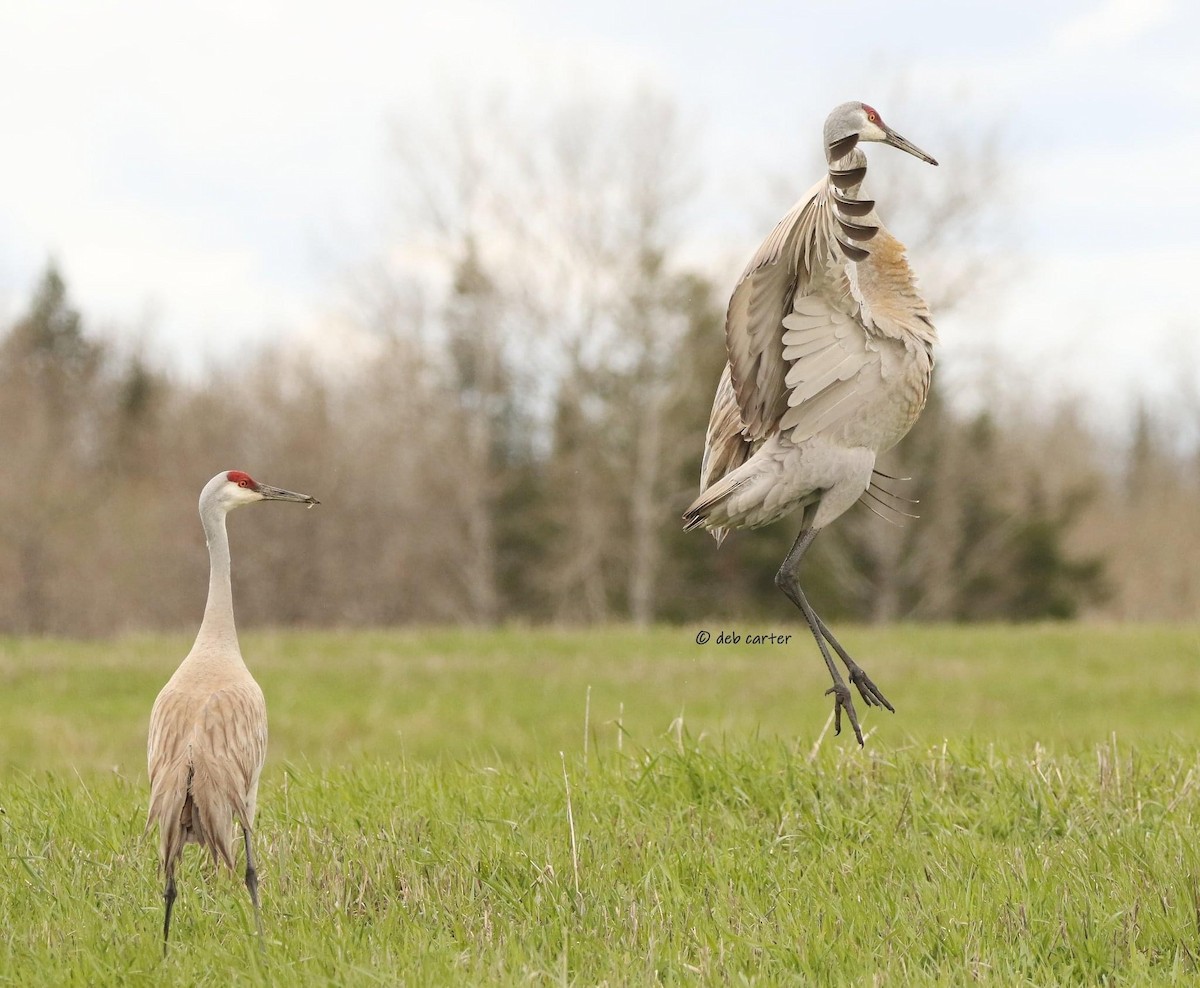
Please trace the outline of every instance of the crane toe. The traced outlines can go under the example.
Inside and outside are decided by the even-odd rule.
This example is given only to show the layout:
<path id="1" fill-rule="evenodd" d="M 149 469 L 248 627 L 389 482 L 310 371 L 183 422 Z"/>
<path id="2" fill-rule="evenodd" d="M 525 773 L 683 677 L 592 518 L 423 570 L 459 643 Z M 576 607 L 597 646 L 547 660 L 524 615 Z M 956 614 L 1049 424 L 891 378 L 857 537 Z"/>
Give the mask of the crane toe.
<path id="1" fill-rule="evenodd" d="M 825 696 L 833 694 L 835 699 L 834 718 L 835 734 L 840 734 L 842 713 L 846 714 L 860 747 L 864 745 L 864 739 L 849 687 L 843 682 L 837 682 L 826 691 Z M 849 663 L 848 677 L 855 687 L 868 707 L 877 706 L 894 713 L 894 708 L 861 667 Z"/>
<path id="2" fill-rule="evenodd" d="M 842 714 L 844 710 L 854 731 L 856 739 L 861 748 L 864 744 L 864 740 L 849 688 L 842 682 L 837 682 L 825 692 L 826 696 L 833 694 L 835 698 L 834 719 L 835 735 L 840 735 Z"/>
<path id="3" fill-rule="evenodd" d="M 895 709 L 861 667 L 854 665 L 848 671 L 849 679 L 857 689 L 868 706 L 878 706 L 886 709 L 894 714 Z"/>

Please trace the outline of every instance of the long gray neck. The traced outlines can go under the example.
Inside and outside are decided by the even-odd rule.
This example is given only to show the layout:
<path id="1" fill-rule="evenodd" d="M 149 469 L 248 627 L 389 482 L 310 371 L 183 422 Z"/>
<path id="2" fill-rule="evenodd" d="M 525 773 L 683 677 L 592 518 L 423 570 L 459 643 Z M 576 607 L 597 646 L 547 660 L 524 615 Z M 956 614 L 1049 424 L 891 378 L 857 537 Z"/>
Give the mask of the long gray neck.
<path id="1" fill-rule="evenodd" d="M 858 262 L 868 259 L 870 252 L 861 245 L 874 237 L 879 230 L 879 222 L 874 210 L 875 200 L 862 198 L 861 189 L 866 176 L 867 162 L 865 153 L 858 146 L 851 146 L 836 158 L 839 148 L 827 148 L 829 185 L 839 230 L 836 240 L 848 260 Z"/>
<path id="2" fill-rule="evenodd" d="M 231 582 L 231 560 L 226 525 L 225 512 L 209 507 L 201 515 L 210 557 L 210 577 L 208 597 L 203 619 L 195 644 L 210 647 L 216 645 L 224 646 L 223 651 L 240 654 L 234 618 Z"/>

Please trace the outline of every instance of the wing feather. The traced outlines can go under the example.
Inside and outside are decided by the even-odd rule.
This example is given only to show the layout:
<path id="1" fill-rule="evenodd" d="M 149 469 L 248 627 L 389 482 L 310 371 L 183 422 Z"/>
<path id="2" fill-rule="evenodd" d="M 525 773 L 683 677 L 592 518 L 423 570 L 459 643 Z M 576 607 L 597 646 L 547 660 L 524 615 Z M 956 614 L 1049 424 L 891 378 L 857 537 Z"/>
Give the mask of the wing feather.
<path id="1" fill-rule="evenodd" d="M 267 722 L 265 701 L 258 685 L 251 679 L 244 683 L 213 693 L 201 712 L 199 730 L 205 742 L 213 773 L 221 788 L 234 796 L 235 812 L 248 826 L 252 825 L 253 807 L 260 775 L 265 759 L 267 740 Z"/>
<path id="2" fill-rule="evenodd" d="M 803 313 L 800 318 L 785 320 L 790 346 L 801 352 L 791 363 L 786 379 L 789 388 L 788 409 L 779 422 L 780 431 L 789 432 L 793 442 L 799 443 L 816 435 L 833 433 L 861 412 L 867 404 L 874 390 L 873 385 L 881 381 L 881 356 L 865 328 L 815 294 L 796 300 Z M 822 321 L 819 309 L 825 309 Z"/>
<path id="3" fill-rule="evenodd" d="M 813 227 L 808 216 L 824 182 L 818 183 L 783 217 L 752 258 L 732 294 L 726 316 L 726 342 L 732 382 L 746 437 L 751 440 L 760 439 L 772 431 L 785 406 L 784 383 L 785 364 L 780 330 L 781 320 L 790 310 L 798 279 L 804 239 Z"/>
<path id="4" fill-rule="evenodd" d="M 841 167 L 832 169 L 779 221 L 748 264 L 732 293 L 725 322 L 727 363 L 714 399 L 701 474 L 701 494 L 684 515 L 687 529 L 701 526 L 711 508 L 747 482 L 742 471 L 730 476 L 773 436 L 780 435 L 799 445 L 818 436 L 848 446 L 887 448 L 903 436 L 925 401 L 935 334 L 904 257 L 903 246 L 884 229 L 874 212 L 874 202 L 838 192 L 860 185 L 865 175 L 865 156 L 856 148 Z M 768 515 L 785 488 L 763 494 Z M 870 251 L 846 243 L 842 237 L 871 242 Z M 713 529 L 719 541 L 725 530 Z"/>
<path id="5" fill-rule="evenodd" d="M 732 387 L 741 416 L 743 436 L 754 442 L 776 431 L 785 417 L 795 423 L 794 409 L 836 382 L 849 380 L 871 361 L 863 308 L 848 270 L 852 263 L 836 238 L 838 218 L 827 177 L 821 180 L 785 215 L 752 258 L 731 297 L 726 320 L 726 338 Z"/>
<path id="6" fill-rule="evenodd" d="M 726 364 L 717 388 L 707 431 L 700 480 L 702 490 L 744 463 L 752 449 L 752 443 L 743 436 L 742 422 L 732 385 L 730 367 Z"/>
<path id="7" fill-rule="evenodd" d="M 732 294 L 725 324 L 728 364 L 717 390 L 710 420 L 701 480 L 703 491 L 743 463 L 758 442 L 777 431 L 788 432 L 795 443 L 840 428 L 863 410 L 881 379 L 881 361 L 873 322 L 857 286 L 856 266 L 837 239 L 839 218 L 828 177 L 822 179 L 782 218 L 752 258 Z"/>

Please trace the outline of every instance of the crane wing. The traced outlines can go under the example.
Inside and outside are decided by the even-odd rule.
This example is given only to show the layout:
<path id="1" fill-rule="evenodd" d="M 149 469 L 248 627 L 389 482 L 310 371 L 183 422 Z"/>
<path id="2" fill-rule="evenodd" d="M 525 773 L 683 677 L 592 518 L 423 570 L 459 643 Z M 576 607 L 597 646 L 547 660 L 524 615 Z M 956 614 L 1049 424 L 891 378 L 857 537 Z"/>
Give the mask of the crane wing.
<path id="1" fill-rule="evenodd" d="M 848 221 L 837 215 L 833 204 L 843 202 L 823 177 L 779 223 L 754 256 L 733 293 L 727 314 L 726 331 L 730 385 L 740 417 L 743 438 L 756 441 L 776 430 L 790 431 L 796 443 L 837 426 L 860 412 L 871 392 L 870 383 L 879 378 L 880 357 L 849 263 L 867 258 L 867 253 L 842 239 Z M 716 465 L 723 461 L 713 440 L 727 436 L 729 412 L 722 378 L 710 421 L 704 477 L 710 484 L 724 474 L 706 468 L 711 457 Z"/>
<path id="2" fill-rule="evenodd" d="M 265 759 L 267 740 L 267 718 L 265 700 L 256 682 L 250 680 L 239 685 L 213 692 L 201 711 L 197 726 L 210 758 L 211 772 L 224 777 L 220 780 L 229 786 L 228 790 L 250 798 L 254 796 Z"/>
<path id="3" fill-rule="evenodd" d="M 744 436 L 742 418 L 732 383 L 730 365 L 726 363 L 714 399 L 707 432 L 701 470 L 700 487 L 702 491 L 745 462 L 753 448 L 752 442 Z"/>
<path id="4" fill-rule="evenodd" d="M 802 237 L 812 225 L 808 215 L 822 183 L 818 183 L 783 217 L 752 258 L 732 294 L 726 316 L 726 344 L 732 384 L 741 416 L 744 435 L 751 440 L 761 439 L 771 431 L 786 407 L 784 389 L 785 370 L 780 335 L 780 322 L 789 310 L 798 279 Z"/>
<path id="5" fill-rule="evenodd" d="M 188 696 L 164 687 L 156 699 L 152 709 L 147 744 L 147 765 L 152 794 L 158 791 L 167 772 L 185 756 L 189 732 L 172 728 L 188 718 Z"/>
<path id="6" fill-rule="evenodd" d="M 835 306 L 823 295 L 797 296 L 792 312 L 782 319 L 782 355 L 788 366 L 785 380 L 788 408 L 779 421 L 780 432 L 790 432 L 791 441 L 797 444 L 817 435 L 829 435 L 859 417 L 883 381 L 882 360 L 878 345 L 868 334 L 857 313 L 849 313 Z"/>

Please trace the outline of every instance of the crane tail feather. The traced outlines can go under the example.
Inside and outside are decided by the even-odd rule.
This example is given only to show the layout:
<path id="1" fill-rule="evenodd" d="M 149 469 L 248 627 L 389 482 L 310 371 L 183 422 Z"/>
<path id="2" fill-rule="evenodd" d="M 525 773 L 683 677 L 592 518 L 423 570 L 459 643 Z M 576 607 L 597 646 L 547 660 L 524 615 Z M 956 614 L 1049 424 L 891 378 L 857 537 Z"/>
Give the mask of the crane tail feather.
<path id="1" fill-rule="evenodd" d="M 181 758 L 155 779 L 147 822 L 147 831 L 155 823 L 159 825 L 160 843 L 160 866 L 164 875 L 170 876 L 187 843 L 195 843 L 209 850 L 215 861 L 233 869 L 235 865 L 233 817 L 246 820 L 246 807 L 241 799 L 229 797 L 212 771 L 203 753 L 193 750 L 191 759 Z"/>

